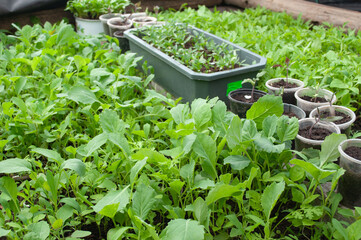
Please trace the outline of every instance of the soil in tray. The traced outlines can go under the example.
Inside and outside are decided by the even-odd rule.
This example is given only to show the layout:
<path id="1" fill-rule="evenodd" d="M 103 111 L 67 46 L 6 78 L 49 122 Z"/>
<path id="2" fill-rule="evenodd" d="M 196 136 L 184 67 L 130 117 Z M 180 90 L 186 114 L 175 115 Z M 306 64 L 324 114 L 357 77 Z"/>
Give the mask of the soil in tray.
<path id="1" fill-rule="evenodd" d="M 343 118 L 335 121 L 332 121 L 333 123 L 338 124 L 342 124 L 350 121 L 351 120 L 351 116 L 348 115 L 342 112 L 340 112 L 336 110 L 335 113 L 335 114 L 337 117 L 341 117 Z M 322 111 L 321 114 L 321 119 L 323 119 L 331 117 L 329 111 Z M 318 117 L 318 114 L 314 115 L 317 117 Z"/>
<path id="2" fill-rule="evenodd" d="M 329 130 L 324 128 L 314 127 L 312 129 L 310 134 L 310 130 L 311 126 L 308 127 L 299 130 L 298 134 L 305 138 L 315 140 L 323 140 L 328 136 L 332 134 L 332 131 Z"/>
<path id="3" fill-rule="evenodd" d="M 238 101 L 249 103 L 253 103 L 257 101 L 259 101 L 257 100 L 263 96 L 263 95 L 255 93 L 254 94 L 253 102 L 251 99 L 251 94 L 239 93 L 237 93 L 232 95 L 232 98 Z"/>
<path id="4" fill-rule="evenodd" d="M 317 103 L 322 103 L 329 102 L 323 97 L 314 97 L 306 96 L 302 96 L 301 98 L 306 101 Z"/>
<path id="5" fill-rule="evenodd" d="M 281 80 L 277 82 L 273 82 L 271 85 L 272 87 L 279 88 L 283 87 L 288 89 L 293 88 L 295 88 L 300 87 L 295 83 L 288 82 L 284 79 L 281 79 Z"/>

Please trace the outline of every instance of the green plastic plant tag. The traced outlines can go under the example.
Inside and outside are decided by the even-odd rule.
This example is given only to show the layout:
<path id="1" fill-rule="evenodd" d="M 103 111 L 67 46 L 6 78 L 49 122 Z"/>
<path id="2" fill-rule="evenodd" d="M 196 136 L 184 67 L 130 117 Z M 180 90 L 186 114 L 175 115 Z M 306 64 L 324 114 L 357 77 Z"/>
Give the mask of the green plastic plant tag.
<path id="1" fill-rule="evenodd" d="M 239 81 L 233 82 L 232 82 L 228 84 L 227 85 L 227 97 L 229 93 L 230 92 L 237 89 L 242 88 L 242 80 Z"/>

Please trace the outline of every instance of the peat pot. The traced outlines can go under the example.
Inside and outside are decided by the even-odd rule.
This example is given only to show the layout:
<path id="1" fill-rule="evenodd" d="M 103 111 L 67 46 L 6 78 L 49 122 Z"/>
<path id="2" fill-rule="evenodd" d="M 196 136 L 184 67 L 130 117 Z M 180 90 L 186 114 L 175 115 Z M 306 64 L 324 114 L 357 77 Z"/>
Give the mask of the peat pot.
<path id="1" fill-rule="evenodd" d="M 296 137 L 295 142 L 295 149 L 298 151 L 302 151 L 302 149 L 307 148 L 321 149 L 321 144 L 323 143 L 324 139 L 319 139 L 317 140 L 308 138 L 301 135 L 300 134 L 301 131 L 304 131 L 312 126 L 313 126 L 314 131 L 317 131 L 317 129 L 321 129 L 318 131 L 327 131 L 327 129 L 330 133 L 329 136 L 333 133 L 340 134 L 340 130 L 337 125 L 331 122 L 320 122 L 316 123 L 315 124 L 316 120 L 312 118 L 305 118 L 299 120 L 299 132 Z"/>
<path id="2" fill-rule="evenodd" d="M 306 115 L 304 111 L 300 108 L 292 104 L 283 103 L 284 109 L 284 115 L 288 115 L 289 117 L 293 117 L 293 116 L 298 118 L 299 119 L 307 118 L 306 117 Z"/>
<path id="3" fill-rule="evenodd" d="M 342 204 L 348 207 L 352 207 L 356 206 L 361 207 L 361 161 L 356 158 L 349 155 L 350 154 L 356 154 L 360 159 L 360 155 L 361 147 L 361 139 L 347 139 L 340 143 L 338 147 L 340 154 L 340 166 L 347 171 L 345 173 L 340 179 L 338 185 L 338 192 L 342 194 L 343 197 Z"/>
<path id="4" fill-rule="evenodd" d="M 255 102 L 260 98 L 265 95 L 267 95 L 267 93 L 259 90 L 254 90 L 254 100 L 256 100 L 252 103 L 243 101 L 241 100 L 241 96 L 250 96 L 252 91 L 252 89 L 236 89 L 238 90 L 231 91 L 228 95 L 229 102 L 230 106 L 230 110 L 235 114 L 236 114 L 241 118 L 246 118 L 246 113 L 252 106 L 254 102 Z"/>
<path id="5" fill-rule="evenodd" d="M 297 103 L 296 99 L 294 95 L 296 91 L 303 88 L 304 87 L 304 83 L 301 80 L 290 78 L 287 79 L 288 82 L 291 83 L 297 84 L 298 87 L 290 88 L 285 88 L 282 90 L 281 88 L 272 86 L 272 84 L 276 83 L 282 80 L 286 80 L 286 78 L 276 78 L 268 80 L 265 84 L 267 89 L 270 94 L 278 95 L 282 94 L 282 99 L 284 103 L 286 103 L 296 105 Z"/>
<path id="6" fill-rule="evenodd" d="M 216 45 L 224 44 L 228 47 L 237 51 L 238 59 L 245 65 L 242 67 L 218 72 L 210 73 L 203 73 L 195 72 L 190 69 L 166 54 L 148 44 L 135 34 L 136 29 L 130 29 L 124 32 L 125 37 L 129 39 L 130 49 L 133 52 L 144 58 L 138 63 L 140 68 L 145 60 L 149 65 L 153 66 L 155 76 L 154 81 L 167 91 L 176 97 L 182 97 L 184 102 L 190 102 L 197 98 L 210 98 L 217 97 L 228 104 L 227 93 L 227 84 L 249 78 L 254 78 L 260 70 L 264 68 L 266 63 L 266 59 L 250 51 L 214 35 L 192 26 L 188 26 L 188 30 L 190 34 L 202 34 L 210 40 L 213 40 Z"/>
<path id="7" fill-rule="evenodd" d="M 336 117 L 338 112 L 344 114 L 345 114 L 349 121 L 342 123 L 337 122 L 342 120 L 340 120 L 332 121 L 332 119 L 330 119 L 330 121 L 334 122 L 340 129 L 342 133 L 347 135 L 348 136 L 350 135 L 351 127 L 352 123 L 356 120 L 356 116 L 354 112 L 350 109 L 344 106 L 332 105 L 332 107 L 335 111 L 336 115 Z M 321 120 L 323 120 L 322 117 L 323 113 L 329 113 L 331 108 L 331 107 L 326 105 L 318 108 L 320 112 L 321 116 Z M 318 115 L 318 112 L 317 108 L 310 112 L 310 118 L 313 118 Z"/>
<path id="8" fill-rule="evenodd" d="M 314 109 L 321 106 L 325 105 L 329 105 L 329 103 L 330 99 L 333 104 L 336 100 L 336 96 L 330 91 L 325 89 L 320 89 L 318 90 L 310 88 L 304 88 L 297 90 L 295 93 L 295 97 L 297 101 L 297 106 L 303 109 L 307 115 Z M 326 102 L 317 102 L 304 100 L 302 97 L 307 96 L 312 97 L 310 96 L 315 96 L 316 92 L 319 97 L 322 97 L 326 99 Z"/>
<path id="9" fill-rule="evenodd" d="M 86 19 L 75 17 L 75 21 L 76 25 L 77 33 L 81 35 L 95 35 L 100 34 L 104 32 L 102 22 L 98 19 Z"/>

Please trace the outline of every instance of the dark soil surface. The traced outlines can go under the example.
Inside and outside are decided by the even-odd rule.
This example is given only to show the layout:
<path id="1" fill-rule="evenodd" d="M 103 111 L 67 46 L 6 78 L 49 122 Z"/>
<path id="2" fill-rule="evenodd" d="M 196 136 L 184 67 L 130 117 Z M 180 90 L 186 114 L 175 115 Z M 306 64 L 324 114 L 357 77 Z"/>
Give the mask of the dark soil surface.
<path id="1" fill-rule="evenodd" d="M 287 80 L 285 79 L 281 79 L 281 80 L 277 82 L 273 82 L 271 85 L 272 87 L 279 88 L 283 87 L 286 88 L 295 88 L 300 87 L 295 83 L 287 82 Z"/>
<path id="2" fill-rule="evenodd" d="M 302 96 L 301 98 L 306 101 L 317 103 L 322 103 L 329 102 L 323 97 L 316 97 L 316 98 L 308 96 Z"/>
<path id="3" fill-rule="evenodd" d="M 129 22 L 121 21 L 113 21 L 115 22 L 111 22 L 115 25 L 122 26 L 129 25 Z"/>
<path id="4" fill-rule="evenodd" d="M 360 147 L 352 146 L 351 147 L 347 147 L 344 151 L 348 156 L 349 154 L 349 156 L 361 161 L 361 149 Z"/>
<path id="5" fill-rule="evenodd" d="M 311 133 L 310 130 L 311 126 L 299 130 L 298 134 L 305 138 L 311 139 L 314 140 L 323 140 L 328 136 L 332 134 L 332 131 L 329 130 L 324 128 L 314 127 L 311 129 Z"/>
<path id="6" fill-rule="evenodd" d="M 351 120 L 351 116 L 348 115 L 342 112 L 340 112 L 336 110 L 335 113 L 335 114 L 337 117 L 341 117 L 343 118 L 335 121 L 332 121 L 332 119 L 330 119 L 333 123 L 337 124 L 341 124 L 349 122 Z M 327 109 L 326 111 L 322 111 L 321 114 L 321 119 L 328 118 L 332 117 L 331 116 L 329 111 Z M 318 117 L 318 114 L 314 115 L 317 117 Z"/>
<path id="7" fill-rule="evenodd" d="M 241 93 L 237 93 L 233 95 L 232 94 L 232 98 L 234 98 L 236 100 L 243 102 L 249 103 L 253 103 L 257 101 L 259 101 L 257 100 L 263 96 L 263 95 L 255 93 L 254 92 L 254 97 L 255 98 L 251 99 L 251 94 Z"/>
<path id="8" fill-rule="evenodd" d="M 295 113 L 291 112 L 284 112 L 283 115 L 285 115 L 289 117 L 289 118 L 296 117 L 298 119 L 300 119 Z"/>

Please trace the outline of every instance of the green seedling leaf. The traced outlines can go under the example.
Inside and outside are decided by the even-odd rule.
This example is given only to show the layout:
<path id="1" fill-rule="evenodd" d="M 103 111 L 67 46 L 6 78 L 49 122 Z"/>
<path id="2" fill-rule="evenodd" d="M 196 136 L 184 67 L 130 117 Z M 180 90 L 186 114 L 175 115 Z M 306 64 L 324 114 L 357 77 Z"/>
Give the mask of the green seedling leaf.
<path id="1" fill-rule="evenodd" d="M 194 152 L 204 159 L 202 166 L 203 170 L 208 174 L 214 179 L 215 179 L 217 175 L 216 166 L 216 144 L 212 137 L 209 136 L 205 134 L 198 133 L 197 136 L 196 140 L 193 145 L 193 148 Z"/>
<path id="2" fill-rule="evenodd" d="M 17 197 L 18 191 L 17 186 L 15 182 L 15 180 L 10 177 L 5 176 L 0 179 L 0 190 L 5 194 L 18 206 L 18 201 Z"/>
<path id="3" fill-rule="evenodd" d="M 156 197 L 155 199 L 156 194 L 155 190 L 151 187 L 147 186 L 143 184 L 141 184 L 137 187 L 137 191 L 134 193 L 132 201 L 132 207 L 134 211 L 134 214 L 143 220 L 146 220 L 149 212 L 155 207 L 157 201 Z"/>
<path id="4" fill-rule="evenodd" d="M 56 43 L 58 46 L 61 45 L 66 45 L 73 41 L 70 40 L 72 40 L 77 36 L 73 28 L 69 25 L 62 25 L 59 31 L 56 39 Z"/>
<path id="5" fill-rule="evenodd" d="M 87 62 L 85 58 L 79 55 L 75 55 L 74 58 L 74 62 L 79 72 L 87 63 Z"/>
<path id="6" fill-rule="evenodd" d="M 194 100 L 191 105 L 191 111 L 193 118 L 194 118 L 197 129 L 201 129 L 200 128 L 211 120 L 212 114 L 210 106 L 205 99 L 203 99 L 199 98 Z"/>
<path id="7" fill-rule="evenodd" d="M 18 173 L 23 172 L 32 171 L 32 164 L 27 161 L 23 159 L 13 158 L 14 159 L 9 159 L 1 161 L 0 162 L 0 173 L 10 174 L 13 173 Z"/>
<path id="8" fill-rule="evenodd" d="M 41 222 L 34 223 L 29 225 L 28 228 L 31 232 L 35 233 L 39 238 L 40 239 L 44 240 L 47 239 L 50 233 L 50 228 L 48 223 L 44 221 L 39 221 Z"/>
<path id="9" fill-rule="evenodd" d="M 65 205 L 58 209 L 58 210 L 56 214 L 56 216 L 58 219 L 62 219 L 63 223 L 64 222 L 68 219 L 73 216 L 73 209 L 72 207 L 68 205 Z"/>
<path id="10" fill-rule="evenodd" d="M 341 134 L 343 135 L 333 133 L 325 138 L 324 142 L 321 144 L 320 161 L 320 166 L 322 167 L 325 163 L 330 162 L 336 161 L 340 154 L 338 150 L 338 145 L 343 141 L 347 139 L 346 135 Z"/>
<path id="11" fill-rule="evenodd" d="M 204 227 L 200 225 L 199 225 L 198 221 L 181 219 L 176 219 L 170 221 L 167 226 L 163 231 L 161 235 L 162 236 L 161 240 L 185 240 L 183 239 L 192 240 L 203 240 L 204 238 Z"/>
<path id="12" fill-rule="evenodd" d="M 117 133 L 108 133 L 108 140 L 114 144 L 121 149 L 126 156 L 129 156 L 131 153 L 130 147 L 128 142 L 124 135 Z"/>
<path id="13" fill-rule="evenodd" d="M 74 171 L 80 176 L 84 176 L 85 172 L 86 172 L 86 168 L 85 163 L 78 159 L 68 159 L 62 164 L 60 168 L 63 169 L 70 169 Z"/>
<path id="14" fill-rule="evenodd" d="M 135 182 L 138 174 L 146 164 L 147 163 L 147 159 L 148 159 L 146 156 L 143 160 L 139 161 L 136 162 L 132 168 L 130 172 L 130 182 L 132 186 Z"/>
<path id="15" fill-rule="evenodd" d="M 16 82 L 15 87 L 15 91 L 18 96 L 24 88 L 27 82 L 27 78 L 23 77 L 19 78 Z"/>
<path id="16" fill-rule="evenodd" d="M 313 164 L 309 162 L 307 162 L 297 159 L 293 159 L 289 162 L 292 164 L 294 164 L 301 167 L 314 178 L 319 182 L 323 179 L 333 174 L 334 173 L 336 173 L 336 171 L 326 170 L 321 169 Z"/>
<path id="17" fill-rule="evenodd" d="M 131 228 L 129 227 L 115 227 L 117 228 L 113 228 L 108 231 L 107 236 L 107 240 L 119 240 L 123 239 L 122 237 L 125 232 L 129 229 Z"/>
<path id="18" fill-rule="evenodd" d="M 190 109 L 188 104 L 178 104 L 177 106 L 173 107 L 170 111 L 171 114 L 176 124 L 185 123 L 185 120 L 189 118 Z"/>
<path id="19" fill-rule="evenodd" d="M 41 148 L 35 148 L 31 151 L 40 154 L 46 157 L 51 161 L 54 161 L 60 164 L 64 162 L 64 160 L 59 153 L 53 150 Z"/>
<path id="20" fill-rule="evenodd" d="M 226 216 L 226 218 L 237 228 L 232 228 L 230 235 L 232 237 L 236 237 L 244 234 L 244 230 L 241 222 L 240 222 L 235 214 L 231 214 Z"/>
<path id="21" fill-rule="evenodd" d="M 278 117 L 282 115 L 283 111 L 282 97 L 278 96 L 270 95 L 266 95 L 262 97 L 255 103 L 252 106 L 247 112 L 246 117 L 250 120 L 254 120 L 256 124 L 258 129 L 262 129 L 262 125 L 263 121 L 267 116 L 271 116 L 274 114 Z"/>
<path id="22" fill-rule="evenodd" d="M 239 186 L 230 185 L 221 183 L 222 184 L 218 184 L 209 192 L 207 198 L 206 196 L 206 201 L 209 206 L 211 204 L 222 198 L 228 198 L 234 195 L 236 195 L 240 194 L 242 190 L 241 190 Z"/>
<path id="23" fill-rule="evenodd" d="M 69 99 L 74 101 L 78 103 L 89 104 L 91 105 L 92 104 L 95 102 L 99 102 L 99 101 L 93 92 L 88 88 L 84 86 L 75 86 L 70 89 L 67 94 Z"/>
<path id="24" fill-rule="evenodd" d="M 254 121 L 250 120 L 241 119 L 237 116 L 234 116 L 227 131 L 226 137 L 228 145 L 231 149 L 232 149 L 238 146 L 242 143 L 253 139 L 257 133 L 257 129 Z"/>
<path id="25" fill-rule="evenodd" d="M 27 108 L 25 102 L 21 99 L 17 97 L 14 97 L 11 99 L 14 104 L 19 107 L 19 108 L 25 117 L 27 114 Z"/>
<path id="26" fill-rule="evenodd" d="M 208 207 L 208 206 L 205 200 L 204 200 L 200 197 L 199 197 L 194 201 L 193 205 L 193 209 L 194 215 L 199 222 L 201 224 L 207 228 L 208 228 L 209 223 L 210 219 L 210 215 L 211 211 Z"/>
<path id="27" fill-rule="evenodd" d="M 226 134 L 228 126 L 226 124 L 225 117 L 226 119 L 227 108 L 226 104 L 222 101 L 217 101 L 213 108 L 212 109 L 212 121 L 214 124 L 215 129 L 219 131 L 221 133 L 221 137 L 224 137 Z"/>
<path id="28" fill-rule="evenodd" d="M 360 219 L 356 221 L 349 226 L 347 228 L 348 235 L 349 239 L 355 239 L 353 240 L 361 239 L 361 230 L 360 232 L 361 226 L 361 219 Z"/>
<path id="29" fill-rule="evenodd" d="M 274 133 L 276 132 L 277 126 L 278 117 L 275 115 L 271 115 L 273 116 L 267 116 L 264 120 L 262 124 L 262 130 L 264 134 L 267 138 L 269 138 L 273 137 Z"/>
<path id="30" fill-rule="evenodd" d="M 12 231 L 10 230 L 6 230 L 0 227 L 0 237 L 5 237 Z"/>
<path id="31" fill-rule="evenodd" d="M 280 141 L 283 142 L 290 140 L 292 140 L 297 136 L 299 128 L 298 119 L 296 118 L 295 117 L 290 119 L 286 116 L 282 116 L 278 119 L 277 124 L 277 134 Z"/>
<path id="32" fill-rule="evenodd" d="M 72 207 L 72 209 L 73 207 L 76 211 L 81 212 L 81 209 L 79 204 L 76 200 L 75 198 L 62 198 L 60 201 L 60 202 Z"/>
<path id="33" fill-rule="evenodd" d="M 113 219 L 118 210 L 119 204 L 120 204 L 118 201 L 117 203 L 109 204 L 103 207 L 99 213 L 100 214 L 102 215 Z"/>
<path id="34" fill-rule="evenodd" d="M 264 151 L 268 153 L 280 153 L 285 149 L 285 145 L 284 143 L 280 144 L 277 145 L 272 143 L 269 139 L 261 136 L 259 136 L 255 138 L 254 143 L 256 147 L 256 149 L 260 151 Z"/>
<path id="35" fill-rule="evenodd" d="M 77 230 L 75 231 L 71 234 L 71 237 L 76 238 L 83 238 L 91 235 L 91 233 L 92 232 L 88 231 Z"/>
<path id="36" fill-rule="evenodd" d="M 98 135 L 88 142 L 84 149 L 85 151 L 85 156 L 88 157 L 94 152 L 107 142 L 108 138 L 108 135 L 104 133 Z"/>
<path id="37" fill-rule="evenodd" d="M 235 170 L 239 171 L 244 169 L 244 168 L 248 167 L 251 161 L 245 156 L 237 155 L 233 155 L 226 157 L 224 160 L 224 164 L 230 164 L 232 169 Z"/>
<path id="38" fill-rule="evenodd" d="M 267 219 L 267 222 L 270 218 L 270 217 L 272 210 L 276 204 L 279 198 L 283 192 L 285 188 L 285 184 L 283 181 L 278 183 L 274 182 L 270 185 L 266 187 L 263 193 L 261 198 L 261 202 L 263 209 L 263 211 Z"/>
<path id="39" fill-rule="evenodd" d="M 116 208 L 116 212 L 119 212 L 124 210 L 130 199 L 129 186 L 128 186 L 123 189 L 122 189 L 115 191 L 110 192 L 101 199 L 98 202 L 93 208 L 95 212 L 100 213 L 103 209 L 105 207 L 109 205 L 115 204 L 119 204 L 117 210 Z"/>
<path id="40" fill-rule="evenodd" d="M 102 128 L 104 132 L 111 133 L 121 134 L 124 132 L 125 128 L 125 123 L 121 120 L 116 112 L 112 110 L 106 109 L 100 115 L 99 121 Z"/>

